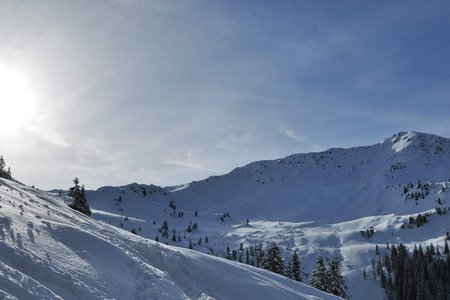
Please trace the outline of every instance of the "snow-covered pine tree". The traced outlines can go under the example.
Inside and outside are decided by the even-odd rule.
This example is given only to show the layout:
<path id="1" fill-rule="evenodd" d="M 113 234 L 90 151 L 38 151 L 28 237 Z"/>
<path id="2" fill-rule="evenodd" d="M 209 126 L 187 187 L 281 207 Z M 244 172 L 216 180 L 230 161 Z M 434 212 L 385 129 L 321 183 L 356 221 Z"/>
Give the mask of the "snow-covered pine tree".
<path id="1" fill-rule="evenodd" d="M 162 227 L 160 229 L 161 234 L 162 232 L 162 237 L 164 238 L 168 238 L 168 232 L 169 228 L 167 220 L 164 220 Z"/>
<path id="2" fill-rule="evenodd" d="M 329 285 L 328 286 L 327 273 L 326 275 L 327 270 L 325 266 L 324 260 L 322 256 L 321 256 L 317 259 L 316 264 L 316 268 L 312 273 L 309 281 L 311 286 L 320 290 L 324 291 L 328 291 Z"/>
<path id="3" fill-rule="evenodd" d="M 73 199 L 73 203 L 70 204 L 69 207 L 82 213 L 86 215 L 91 215 L 91 211 L 87 202 L 84 185 L 80 187 L 78 178 L 75 178 L 73 182 L 74 182 L 74 186 L 69 189 L 69 193 L 68 195 Z"/>
<path id="4" fill-rule="evenodd" d="M 302 282 L 301 266 L 299 258 L 297 252 L 295 251 L 292 257 L 291 262 L 291 266 L 290 270 L 291 278 L 295 280 L 296 281 Z"/>
<path id="5" fill-rule="evenodd" d="M 284 261 L 280 252 L 280 250 L 278 246 L 274 243 L 267 249 L 267 252 L 263 257 L 261 261 L 261 268 L 268 270 L 281 275 L 284 275 Z"/>
<path id="6" fill-rule="evenodd" d="M 343 298 L 347 298 L 346 290 L 345 292 L 346 287 L 345 283 L 340 271 L 340 261 L 337 259 L 333 259 L 330 263 L 328 268 L 326 272 L 327 281 L 328 281 L 329 288 L 328 292 L 335 295 L 339 296 Z"/>
<path id="7" fill-rule="evenodd" d="M 5 161 L 3 157 L 4 156 L 0 156 L 0 178 L 11 179 L 12 179 L 12 176 L 10 167 L 9 167 L 6 169 L 5 170 L 6 165 Z"/>

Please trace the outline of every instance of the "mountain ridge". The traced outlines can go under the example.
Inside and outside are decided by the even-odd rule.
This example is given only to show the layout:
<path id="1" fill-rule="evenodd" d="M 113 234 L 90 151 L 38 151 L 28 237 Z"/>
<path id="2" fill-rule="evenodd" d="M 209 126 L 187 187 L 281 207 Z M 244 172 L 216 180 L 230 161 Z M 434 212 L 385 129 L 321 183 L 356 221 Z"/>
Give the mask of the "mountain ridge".
<path id="1" fill-rule="evenodd" d="M 161 194 L 168 201 L 174 200 L 182 208 L 191 210 L 228 211 L 242 218 L 264 218 L 270 220 L 299 221 L 319 220 L 328 221 L 343 221 L 378 213 L 392 213 L 383 203 L 373 203 L 382 188 L 394 185 L 402 185 L 419 180 L 433 182 L 445 181 L 450 178 L 450 157 L 446 157 L 450 150 L 450 139 L 444 138 L 435 135 L 413 132 L 399 132 L 376 144 L 349 148 L 332 148 L 325 151 L 290 155 L 280 159 L 257 161 L 235 169 L 224 175 L 209 177 L 203 180 L 176 186 L 160 187 L 153 185 L 133 185 L 138 189 L 148 190 L 152 193 Z M 332 202 L 339 202 L 342 206 L 353 202 L 360 206 L 361 214 L 350 214 L 346 217 L 335 219 L 332 213 L 320 215 L 316 213 L 309 216 L 308 212 L 318 206 L 325 210 L 328 206 L 335 207 Z M 95 201 L 100 199 L 95 194 L 100 194 L 105 190 L 105 186 L 94 192 L 89 190 L 89 196 Z M 361 198 L 366 196 L 374 210 L 364 210 Z M 393 193 L 387 193 L 387 202 L 400 198 Z M 256 214 L 251 212 L 251 206 L 260 207 L 260 213 Z M 301 212 L 293 213 L 299 205 L 308 206 Z M 276 201 L 281 205 L 280 209 L 274 208 L 270 201 Z M 132 187 L 130 185 L 119 187 L 108 188 L 122 190 Z M 408 213 L 408 209 L 401 212 Z"/>

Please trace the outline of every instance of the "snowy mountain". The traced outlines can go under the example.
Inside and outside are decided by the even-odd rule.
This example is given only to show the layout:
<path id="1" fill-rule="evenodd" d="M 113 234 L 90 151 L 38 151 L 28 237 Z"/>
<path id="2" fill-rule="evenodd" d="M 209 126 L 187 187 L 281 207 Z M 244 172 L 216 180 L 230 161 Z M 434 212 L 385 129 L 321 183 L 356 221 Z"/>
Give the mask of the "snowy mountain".
<path id="1" fill-rule="evenodd" d="M 449 196 L 450 178 L 450 139 L 428 134 L 413 132 L 400 132 L 374 145 L 346 149 L 336 148 L 317 153 L 297 154 L 275 160 L 254 162 L 222 176 L 214 176 L 201 181 L 172 187 L 132 184 L 121 187 L 105 187 L 87 193 L 95 218 L 127 230 L 134 230 L 139 235 L 169 244 L 188 248 L 190 243 L 197 250 L 217 256 L 227 257 L 227 248 L 233 250 L 261 243 L 265 245 L 274 242 L 281 246 L 286 258 L 296 249 L 300 253 L 305 279 L 311 274 L 316 258 L 321 255 L 329 258 L 338 257 L 342 259 L 343 274 L 349 288 L 348 293 L 352 299 L 383 299 L 383 291 L 379 286 L 379 279 L 362 280 L 363 270 L 371 271 L 375 245 L 398 244 L 402 243 L 411 247 L 415 244 L 432 242 L 442 247 L 450 223 L 447 214 L 438 214 L 435 207 L 447 208 Z M 408 221 L 411 217 L 416 217 L 419 213 L 428 215 L 429 222 L 424 227 L 412 228 Z M 168 233 L 165 237 L 160 234 L 163 222 L 168 222 Z M 371 229 L 375 234 L 370 238 L 360 233 Z M 195 223 L 198 230 L 189 230 Z"/>
<path id="2" fill-rule="evenodd" d="M 192 209 L 200 209 L 207 212 L 228 211 L 233 215 L 244 217 L 283 221 L 344 221 L 370 215 L 396 212 L 407 213 L 416 210 L 415 204 L 405 206 L 402 200 L 398 204 L 399 194 L 398 186 L 411 182 L 423 181 L 438 182 L 450 179 L 450 140 L 431 135 L 410 132 L 397 134 L 380 143 L 367 147 L 359 147 L 348 149 L 332 149 L 320 153 L 298 154 L 273 161 L 264 161 L 252 163 L 223 176 L 212 177 L 206 180 L 192 183 L 184 187 L 168 188 L 173 198 L 180 206 Z M 353 209 L 336 213 L 336 209 L 350 204 Z"/>
<path id="3" fill-rule="evenodd" d="M 207 213 L 228 212 L 235 217 L 281 221 L 344 221 L 376 214 L 401 213 L 410 213 L 418 210 L 414 202 L 404 202 L 403 185 L 420 180 L 424 182 L 443 182 L 450 179 L 450 140 L 433 135 L 411 132 L 403 132 L 394 135 L 375 145 L 345 149 L 331 149 L 318 153 L 298 154 L 271 161 L 259 161 L 237 169 L 225 175 L 213 177 L 181 186 L 162 188 L 153 186 L 133 185 L 118 188 L 106 187 L 90 193 L 88 198 L 101 208 L 102 201 L 118 195 L 124 190 L 149 190 L 146 199 L 158 201 L 174 201 L 182 210 L 197 210 Z M 336 213 L 336 209 L 350 204 L 354 208 Z"/>
<path id="4" fill-rule="evenodd" d="M 185 249 L 168 246 L 138 236 L 123 230 L 95 220 L 69 208 L 64 198 L 47 192 L 43 192 L 6 179 L 0 179 L 0 296 L 4 299 L 203 299 L 338 299 L 334 297 L 282 276 L 263 270 Z"/>

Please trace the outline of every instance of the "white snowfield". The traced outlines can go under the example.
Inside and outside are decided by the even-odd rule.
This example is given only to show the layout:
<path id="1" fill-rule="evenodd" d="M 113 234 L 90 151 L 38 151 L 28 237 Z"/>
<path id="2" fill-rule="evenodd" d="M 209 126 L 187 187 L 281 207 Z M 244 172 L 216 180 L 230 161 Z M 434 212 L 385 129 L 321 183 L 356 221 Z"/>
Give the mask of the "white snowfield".
<path id="1" fill-rule="evenodd" d="M 87 193 L 95 218 L 128 230 L 135 229 L 139 235 L 152 239 L 159 235 L 159 240 L 174 246 L 188 247 L 190 240 L 194 242 L 194 249 L 203 252 L 223 256 L 227 247 L 238 249 L 241 242 L 245 246 L 261 242 L 265 244 L 276 242 L 281 248 L 287 258 L 295 250 L 299 251 L 305 282 L 315 266 L 315 260 L 321 255 L 330 258 L 338 257 L 342 259 L 342 271 L 348 287 L 347 292 L 352 299 L 384 299 L 384 293 L 378 280 L 373 280 L 371 262 L 375 257 L 375 245 L 379 244 L 381 255 L 385 250 L 385 245 L 403 243 L 410 246 L 432 242 L 442 247 L 446 233 L 450 230 L 450 213 L 441 216 L 434 212 L 435 207 L 450 207 L 450 139 L 428 134 L 413 132 L 400 132 L 375 145 L 343 149 L 332 149 L 319 153 L 297 154 L 279 160 L 255 162 L 224 175 L 211 177 L 204 180 L 183 185 L 163 188 L 152 185 L 131 184 L 123 187 L 104 187 Z M 408 228 L 409 217 L 426 212 L 432 213 L 427 224 L 419 228 Z M 169 222 L 169 238 L 163 238 L 158 232 L 164 220 Z M 183 217 L 171 216 L 172 209 L 168 206 L 171 201 L 176 205 L 176 212 L 183 212 Z M 376 233 L 371 239 L 364 237 L 360 233 L 372 227 Z M 188 224 L 198 223 L 199 231 L 187 232 Z M 181 236 L 181 241 L 172 241 L 172 229 Z M 197 241 L 206 236 L 209 241 L 200 245 Z M 369 277 L 363 281 L 364 268 Z M 230 217 L 222 218 L 224 213 L 228 213 Z M 423 189 L 425 183 L 428 191 Z"/>
<path id="2" fill-rule="evenodd" d="M 95 220 L 70 209 L 62 198 L 46 192 L 39 191 L 15 182 L 0 179 L 0 297 L 6 299 L 203 299 L 339 299 L 307 286 L 270 272 L 245 265 L 206 255 L 196 251 L 168 246 L 137 236 L 126 231 Z"/>

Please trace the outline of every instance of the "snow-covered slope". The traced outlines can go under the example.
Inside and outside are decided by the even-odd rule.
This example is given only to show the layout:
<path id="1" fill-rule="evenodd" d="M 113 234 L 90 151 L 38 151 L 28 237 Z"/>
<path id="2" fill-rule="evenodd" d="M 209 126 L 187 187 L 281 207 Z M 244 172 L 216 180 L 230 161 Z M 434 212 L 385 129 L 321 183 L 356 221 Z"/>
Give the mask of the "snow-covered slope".
<path id="1" fill-rule="evenodd" d="M 384 294 L 376 280 L 362 281 L 362 271 L 365 267 L 369 273 L 376 244 L 403 243 L 410 245 L 417 243 L 435 242 L 442 246 L 446 232 L 450 230 L 449 215 L 431 215 L 429 224 L 420 228 L 402 228 L 410 216 L 432 211 L 437 207 L 449 206 L 450 168 L 450 139 L 417 132 L 400 132 L 374 145 L 344 149 L 332 149 L 319 153 L 297 154 L 279 160 L 255 162 L 226 174 L 179 186 L 162 188 L 157 186 L 132 184 L 124 187 L 104 187 L 88 193 L 88 198 L 94 210 L 94 217 L 128 230 L 135 229 L 139 235 L 154 239 L 157 234 L 160 240 L 171 245 L 188 247 L 189 241 L 194 241 L 194 249 L 219 256 L 225 256 L 225 248 L 238 249 L 241 243 L 245 246 L 261 242 L 265 244 L 273 241 L 281 246 L 287 258 L 295 249 L 300 252 L 305 278 L 313 270 L 315 259 L 320 255 L 341 258 L 345 278 L 349 287 L 349 293 L 353 298 L 382 299 Z M 170 236 L 163 239 L 158 231 L 165 219 L 169 222 Z M 360 233 L 373 226 L 376 234 L 369 240 Z M 187 232 L 187 226 L 198 223 L 199 231 Z M 173 229 L 182 239 L 172 241 Z M 201 244 L 196 241 L 207 236 L 210 242 Z M 170 206 L 171 201 L 176 207 L 175 217 Z"/>
<path id="2" fill-rule="evenodd" d="M 168 188 L 172 191 L 172 196 L 180 206 L 214 212 L 224 210 L 243 217 L 290 221 L 309 221 L 313 220 L 336 221 L 344 221 L 370 215 L 396 212 L 408 213 L 416 208 L 412 205 L 405 205 L 400 197 L 401 191 L 396 186 L 412 182 L 423 181 L 438 182 L 450 180 L 450 140 L 432 135 L 410 132 L 406 133 L 402 132 L 394 135 L 380 143 L 370 146 L 345 149 L 332 149 L 319 153 L 297 154 L 273 161 L 263 161 L 252 163 L 223 176 L 212 177 L 206 180 L 192 183 L 182 188 Z M 337 214 L 336 209 L 352 204 L 352 209 L 342 210 Z"/>
<path id="3" fill-rule="evenodd" d="M 281 276 L 262 270 L 210 256 L 194 251 L 168 246 L 139 237 L 121 229 L 94 220 L 68 208 L 63 198 L 49 193 L 36 190 L 15 182 L 0 179 L 0 296 L 5 299 L 218 299 L 338 299 L 331 296 Z"/>
<path id="4" fill-rule="evenodd" d="M 142 188 L 150 190 L 145 199 L 166 202 L 174 200 L 179 208 L 192 211 L 197 210 L 207 213 L 228 212 L 234 216 L 243 218 L 301 222 L 319 220 L 334 222 L 350 220 L 375 214 L 406 213 L 415 212 L 417 208 L 414 201 L 405 202 L 402 193 L 404 184 L 418 181 L 441 182 L 450 180 L 450 140 L 433 135 L 413 132 L 400 132 L 375 145 L 345 149 L 332 149 L 318 153 L 298 154 L 271 161 L 259 161 L 237 169 L 223 176 L 216 176 L 200 181 L 176 187 L 160 188 L 153 186 L 133 186 L 139 195 Z M 118 188 L 103 188 L 89 194 L 89 198 L 99 207 L 103 205 L 101 201 L 110 200 L 132 186 Z M 348 205 L 352 205 L 352 209 L 335 211 Z"/>

